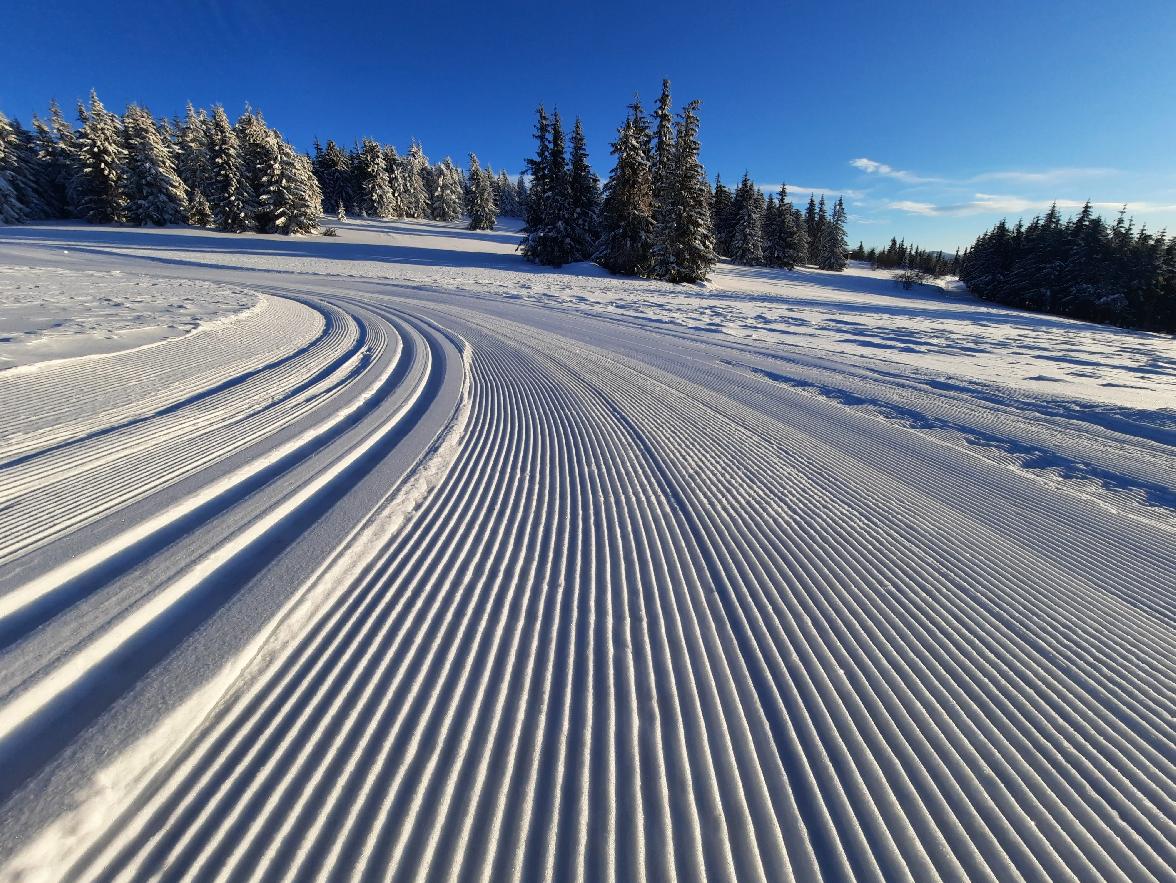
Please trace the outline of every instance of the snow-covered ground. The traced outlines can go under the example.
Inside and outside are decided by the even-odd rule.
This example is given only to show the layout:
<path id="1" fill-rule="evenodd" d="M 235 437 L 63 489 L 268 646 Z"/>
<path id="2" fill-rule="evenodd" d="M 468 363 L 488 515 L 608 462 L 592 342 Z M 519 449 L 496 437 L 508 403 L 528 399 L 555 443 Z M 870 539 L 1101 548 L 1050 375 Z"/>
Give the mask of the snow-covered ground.
<path id="1" fill-rule="evenodd" d="M 0 266 L 0 369 L 71 358 L 122 351 L 191 332 L 206 324 L 232 316 L 252 307 L 257 299 L 244 289 L 192 280 L 167 280 L 116 271 L 101 272 Z"/>
<path id="2" fill-rule="evenodd" d="M 0 228 L 0 307 L 10 368 L 0 380 L 0 874 L 12 879 L 301 876 L 568 879 L 1172 879 L 1176 858 L 1176 349 L 1174 339 L 1012 311 L 931 287 L 904 293 L 882 274 L 720 268 L 708 286 L 676 287 L 610 276 L 583 264 L 554 271 L 522 263 L 510 228 L 477 234 L 438 224 L 348 220 L 333 240 L 56 225 Z"/>

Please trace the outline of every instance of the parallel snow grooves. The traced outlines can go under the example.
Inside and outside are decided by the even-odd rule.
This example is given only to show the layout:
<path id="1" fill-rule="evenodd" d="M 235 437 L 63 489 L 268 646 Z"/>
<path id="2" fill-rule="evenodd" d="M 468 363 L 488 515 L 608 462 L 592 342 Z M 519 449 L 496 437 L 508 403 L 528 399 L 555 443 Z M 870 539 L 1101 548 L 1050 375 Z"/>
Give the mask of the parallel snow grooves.
<path id="1" fill-rule="evenodd" d="M 361 374 L 367 357 L 381 348 L 380 338 L 367 340 L 367 332 L 350 317 L 332 307 L 327 331 L 313 345 L 298 350 L 292 358 L 280 358 L 273 366 L 250 369 L 239 381 L 218 384 L 218 388 L 134 421 L 113 433 L 86 431 L 97 422 L 81 425 L 78 443 L 51 448 L 42 455 L 25 454 L 18 468 L 0 470 L 0 557 L 12 557 L 44 545 L 63 534 L 195 472 L 281 430 L 312 410 L 324 396 L 336 395 Z M 99 411 L 92 421 L 108 420 L 110 415 Z"/>
<path id="2" fill-rule="evenodd" d="M 424 506 L 333 591 L 297 640 L 229 693 L 68 875 L 103 880 L 517 879 L 578 880 L 1176 880 L 1176 687 L 1172 531 L 1159 520 L 1127 516 L 892 421 L 726 364 L 701 346 L 688 353 L 633 356 L 449 304 L 402 308 L 355 296 L 338 301 L 373 340 L 385 324 L 401 334 L 408 359 L 433 351 L 439 324 L 470 342 L 468 421 L 459 451 Z M 347 359 L 321 378 L 321 401 L 353 382 Z M 262 420 L 251 439 L 279 431 Z"/>
<path id="3" fill-rule="evenodd" d="M 235 559 L 249 554 L 250 548 L 291 518 L 299 509 L 311 507 L 329 485 L 346 480 L 350 468 L 397 428 L 440 369 L 432 363 L 430 349 L 421 338 L 415 348 L 420 364 L 410 392 L 397 411 L 351 446 L 345 455 L 313 475 L 291 495 L 277 501 L 243 531 L 219 545 L 176 580 L 158 589 L 147 601 L 58 663 L 46 660 L 35 674 L 11 684 L 0 712 L 0 748 L 11 750 L 3 741 L 15 733 L 37 727 L 39 716 L 52 714 L 54 708 L 96 678 L 103 678 L 106 668 L 118 668 L 124 649 L 163 627 L 158 624 L 170 621 L 173 611 L 188 602 L 189 595 L 202 591 L 204 586 L 218 579 L 218 572 Z M 386 395 L 396 387 L 391 367 L 359 401 L 374 395 Z"/>

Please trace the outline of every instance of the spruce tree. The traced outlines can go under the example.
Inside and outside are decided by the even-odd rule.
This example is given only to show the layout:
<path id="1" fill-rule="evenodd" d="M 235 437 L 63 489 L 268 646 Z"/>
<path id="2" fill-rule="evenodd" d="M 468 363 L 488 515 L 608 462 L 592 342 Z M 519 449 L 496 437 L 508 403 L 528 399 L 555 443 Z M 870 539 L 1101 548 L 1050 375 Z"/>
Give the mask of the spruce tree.
<path id="1" fill-rule="evenodd" d="M 539 228 L 529 231 L 521 246 L 525 257 L 529 260 L 546 265 L 558 267 L 575 259 L 575 247 L 571 227 L 571 193 L 566 151 L 566 144 L 560 116 L 557 110 L 553 115 L 550 128 L 550 146 L 548 152 L 548 163 L 542 178 L 542 217 Z"/>
<path id="2" fill-rule="evenodd" d="M 314 171 L 323 195 L 324 210 L 339 212 L 341 205 L 344 216 L 348 207 L 354 204 L 354 195 L 351 191 L 351 174 L 350 159 L 346 152 L 340 148 L 334 140 L 328 139 L 326 146 L 315 158 L 313 165 Z"/>
<path id="3" fill-rule="evenodd" d="M 80 215 L 91 223 L 119 223 L 125 221 L 127 204 L 126 157 L 120 124 L 117 116 L 107 111 L 98 98 L 95 92 L 91 91 L 88 111 L 79 104 L 79 118 L 82 123 L 76 141 L 78 166 L 76 198 Z"/>
<path id="4" fill-rule="evenodd" d="M 818 250 L 818 266 L 823 270 L 842 271 L 846 266 L 846 218 L 843 202 L 840 197 L 823 225 L 819 224 L 819 234 L 821 238 Z M 821 220 L 821 211 L 819 210 L 817 219 Z"/>
<path id="5" fill-rule="evenodd" d="M 573 261 L 589 260 L 595 252 L 599 236 L 600 181 L 590 165 L 581 121 L 577 117 L 572 134 L 570 175 L 571 233 L 573 241 Z"/>
<path id="6" fill-rule="evenodd" d="M 712 196 L 704 170 L 699 160 L 700 144 L 698 138 L 699 123 L 698 110 L 700 104 L 697 100 L 686 104 L 674 132 L 674 148 L 670 159 L 673 171 L 665 194 L 669 201 L 669 226 L 655 225 L 655 238 L 653 250 L 653 274 L 658 278 L 675 283 L 698 282 L 706 279 L 716 260 L 711 213 Z"/>
<path id="7" fill-rule="evenodd" d="M 178 155 L 176 170 L 184 184 L 188 208 L 187 221 L 194 226 L 205 227 L 211 225 L 211 211 L 208 200 L 213 174 L 209 142 L 209 121 L 203 108 L 198 112 L 188 103 L 184 122 L 180 126 L 178 142 Z"/>
<path id="8" fill-rule="evenodd" d="M 388 178 L 384 152 L 378 142 L 365 138 L 362 143 L 362 148 L 354 161 L 359 187 L 358 199 L 361 212 L 366 216 L 386 219 L 394 216 L 394 198 Z"/>
<path id="9" fill-rule="evenodd" d="M 461 171 L 454 166 L 450 158 L 446 157 L 443 162 L 433 169 L 431 198 L 432 202 L 431 216 L 435 220 L 450 222 L 459 220 L 465 210 L 465 184 Z"/>
<path id="10" fill-rule="evenodd" d="M 804 221 L 806 236 L 810 244 L 810 258 L 814 257 L 813 253 L 816 247 L 818 234 L 817 223 L 817 205 L 814 194 L 810 194 L 810 199 L 805 210 Z"/>
<path id="11" fill-rule="evenodd" d="M 219 230 L 237 233 L 252 229 L 253 225 L 248 209 L 252 199 L 248 184 L 243 174 L 240 150 L 236 133 L 223 108 L 217 104 L 213 111 L 212 123 L 209 129 L 209 153 L 212 169 L 207 194 L 214 226 Z"/>
<path id="12" fill-rule="evenodd" d="M 271 130 L 278 148 L 280 177 L 274 192 L 279 195 L 271 204 L 274 212 L 273 227 L 276 232 L 287 235 L 313 233 L 319 228 L 322 211 L 322 193 L 309 157 L 296 151 L 275 131 Z"/>
<path id="13" fill-rule="evenodd" d="M 409 218 L 427 218 L 430 213 L 430 200 L 425 176 L 428 170 L 429 162 L 419 143 L 414 140 L 408 152 L 401 161 L 403 191 L 401 195 L 403 216 Z"/>
<path id="14" fill-rule="evenodd" d="M 129 222 L 142 227 L 149 224 L 160 226 L 183 223 L 185 219 L 186 201 L 184 185 L 174 166 L 172 152 L 165 146 L 150 112 L 132 103 L 122 116 L 127 158 L 127 188 L 128 200 L 126 215 Z"/>
<path id="15" fill-rule="evenodd" d="M 12 125 L 4 115 L 0 112 L 0 224 L 17 224 L 28 220 L 28 211 L 17 192 L 16 179 L 18 172 L 18 161 L 15 151 L 15 135 Z"/>
<path id="16" fill-rule="evenodd" d="M 492 230 L 496 222 L 497 212 L 492 189 L 490 174 L 482 170 L 475 154 L 471 153 L 469 157 L 470 167 L 468 178 L 468 193 L 467 211 L 469 219 L 468 230 Z"/>
<path id="17" fill-rule="evenodd" d="M 528 192 L 525 219 L 525 229 L 527 233 L 538 232 L 544 221 L 544 204 L 547 187 L 547 178 L 551 163 L 550 122 L 542 103 L 537 109 L 537 120 L 533 136 L 537 143 L 535 157 L 525 161 L 530 180 L 530 186 Z"/>
<path id="18" fill-rule="evenodd" d="M 617 160 L 605 186 L 601 214 L 601 237 L 593 260 L 610 272 L 628 275 L 646 275 L 650 271 L 653 234 L 654 230 L 650 134 L 646 118 L 639 101 L 635 100 L 612 145 L 611 153 Z"/>
<path id="19" fill-rule="evenodd" d="M 71 205 L 71 194 L 75 188 L 76 158 L 73 148 L 74 134 L 64 118 L 56 101 L 50 101 L 50 121 L 46 122 L 34 115 L 33 120 L 35 133 L 32 144 L 41 173 L 47 211 L 46 218 L 65 218 L 75 215 Z"/>
<path id="20" fill-rule="evenodd" d="M 758 198 L 758 190 L 746 172 L 735 194 L 733 211 L 734 220 L 731 238 L 731 260 L 737 263 L 753 266 L 762 264 L 764 257 L 763 228 L 763 211 Z"/>
<path id="21" fill-rule="evenodd" d="M 712 216 L 717 254 L 730 257 L 730 241 L 733 200 L 733 195 L 730 189 L 722 183 L 720 177 L 716 175 L 712 204 Z"/>

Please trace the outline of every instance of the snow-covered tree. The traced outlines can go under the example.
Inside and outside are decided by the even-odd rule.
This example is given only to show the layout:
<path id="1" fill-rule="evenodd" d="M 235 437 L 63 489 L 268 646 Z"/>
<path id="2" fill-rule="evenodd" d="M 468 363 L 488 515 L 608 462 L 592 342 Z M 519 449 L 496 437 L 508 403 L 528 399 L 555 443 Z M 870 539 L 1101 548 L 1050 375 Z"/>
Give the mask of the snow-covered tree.
<path id="1" fill-rule="evenodd" d="M 780 190 L 773 217 L 770 223 L 765 218 L 765 260 L 769 265 L 791 269 L 806 262 L 808 257 L 808 246 L 803 224 L 803 218 L 788 199 L 786 186 L 782 184 Z"/>
<path id="2" fill-rule="evenodd" d="M 51 167 L 40 160 L 37 140 L 17 122 L 9 120 L 0 112 L 0 223 L 16 223 L 26 220 L 44 219 L 54 216 L 55 198 L 50 176 Z"/>
<path id="3" fill-rule="evenodd" d="M 521 246 L 525 257 L 534 262 L 557 267 L 576 259 L 576 247 L 571 229 L 572 203 L 565 139 L 560 115 L 557 110 L 553 115 L 550 130 L 550 148 L 548 152 L 548 163 L 542 179 L 542 220 L 538 229 L 530 229 Z"/>
<path id="4" fill-rule="evenodd" d="M 516 217 L 521 217 L 521 206 L 516 185 L 509 177 L 504 169 L 499 172 L 496 189 L 499 196 L 499 216 Z"/>
<path id="5" fill-rule="evenodd" d="M 835 204 L 832 212 L 827 215 L 823 196 L 818 207 L 817 225 L 818 237 L 815 257 L 819 268 L 827 270 L 840 271 L 845 269 L 847 248 L 845 222 L 845 211 L 842 199 L 839 198 Z"/>
<path id="6" fill-rule="evenodd" d="M 371 139 L 364 139 L 361 150 L 353 162 L 360 190 L 358 196 L 361 212 L 366 215 L 381 218 L 394 218 L 394 199 L 387 173 L 384 154 L 379 143 Z"/>
<path id="7" fill-rule="evenodd" d="M 323 195 L 324 210 L 337 211 L 343 206 L 344 217 L 347 207 L 354 204 L 354 196 L 351 191 L 351 173 L 350 160 L 346 152 L 339 147 L 335 141 L 328 139 L 325 149 L 316 155 L 313 167 Z"/>
<path id="8" fill-rule="evenodd" d="M 671 155 L 673 174 L 664 198 L 669 199 L 669 211 L 662 214 L 669 222 L 661 220 L 656 224 L 653 252 L 653 276 L 675 283 L 705 281 L 715 262 L 713 225 L 710 212 L 712 196 L 704 170 L 699 160 L 700 143 L 698 139 L 699 119 L 698 115 L 699 101 L 691 101 L 683 110 L 674 135 L 674 149 Z"/>
<path id="9" fill-rule="evenodd" d="M 762 212 L 757 196 L 758 190 L 746 172 L 735 194 L 733 204 L 733 224 L 730 247 L 730 259 L 737 263 L 755 266 L 763 263 L 763 219 Z"/>
<path id="10" fill-rule="evenodd" d="M 35 129 L 34 146 L 38 163 L 42 171 L 42 178 L 45 189 L 48 218 L 60 218 L 74 215 L 71 202 L 71 194 L 75 189 L 74 179 L 77 165 L 74 148 L 74 134 L 55 100 L 50 105 L 50 121 L 46 122 L 35 116 L 33 120 Z"/>
<path id="11" fill-rule="evenodd" d="M 638 100 L 630 106 L 630 114 L 619 129 L 611 151 L 616 160 L 605 187 L 600 216 L 601 235 L 593 260 L 610 272 L 628 275 L 646 275 L 650 269 L 654 230 L 650 135 L 647 119 Z"/>
<path id="12" fill-rule="evenodd" d="M 92 223 L 117 223 L 125 221 L 127 202 L 126 157 L 119 118 L 106 110 L 95 93 L 91 90 L 89 110 L 79 104 L 79 118 L 82 124 L 76 138 L 77 178 L 76 198 L 79 214 Z"/>
<path id="13" fill-rule="evenodd" d="M 712 218 L 715 235 L 716 251 L 724 256 L 730 256 L 730 242 L 732 223 L 733 192 L 727 186 L 722 183 L 720 177 L 716 175 L 712 204 Z"/>
<path id="14" fill-rule="evenodd" d="M 176 170 L 185 186 L 188 210 L 187 221 L 194 226 L 204 227 L 211 225 L 211 210 L 207 201 L 214 175 L 209 144 L 209 133 L 210 123 L 204 110 L 197 111 L 188 102 L 185 118 L 178 131 L 178 155 Z"/>
<path id="15" fill-rule="evenodd" d="M 593 256 L 599 239 L 600 181 L 590 165 L 581 120 L 577 118 L 574 125 L 571 144 L 570 183 L 571 234 L 573 241 L 573 260 L 588 260 Z"/>
<path id="16" fill-rule="evenodd" d="M 537 119 L 533 137 L 537 143 L 535 156 L 526 160 L 527 171 L 530 178 L 530 184 L 527 197 L 525 217 L 527 233 L 537 232 L 543 223 L 545 210 L 544 204 L 547 187 L 547 178 L 551 164 L 550 122 L 544 107 L 540 105 L 537 109 Z"/>
<path id="17" fill-rule="evenodd" d="M 274 131 L 278 147 L 280 161 L 281 177 L 277 190 L 281 195 L 280 205 L 275 205 L 274 228 L 276 232 L 289 235 L 311 233 L 318 229 L 322 213 L 322 191 L 314 174 L 310 158 L 297 151 Z"/>
<path id="18" fill-rule="evenodd" d="M 409 218 L 426 218 L 430 216 L 431 204 L 426 178 L 429 167 L 429 159 L 424 155 L 421 145 L 414 140 L 408 152 L 400 161 L 402 172 L 402 191 L 401 195 L 403 216 Z"/>
<path id="19" fill-rule="evenodd" d="M 431 217 L 435 220 L 452 222 L 460 219 L 466 207 L 466 183 L 460 170 L 454 166 L 450 158 L 446 157 L 442 162 L 432 169 Z"/>
<path id="20" fill-rule="evenodd" d="M 253 199 L 243 172 L 241 155 L 236 132 L 223 108 L 219 105 L 214 108 L 211 124 L 208 128 L 208 144 L 212 170 L 207 196 L 211 210 L 212 220 L 216 228 L 226 232 L 243 232 L 254 228 L 248 208 Z"/>
<path id="21" fill-rule="evenodd" d="M 126 152 L 126 184 L 128 199 L 125 218 L 132 224 L 143 226 L 150 224 L 158 226 L 183 223 L 186 218 L 186 199 L 184 185 L 173 164 L 173 153 L 164 142 L 153 118 L 147 110 L 133 104 L 126 109 L 123 118 L 123 127 Z"/>
<path id="22" fill-rule="evenodd" d="M 467 211 L 469 219 L 469 230 L 492 230 L 497 220 L 497 211 L 494 199 L 490 174 L 482 170 L 475 154 L 471 153 L 469 157 L 470 165 L 468 177 L 468 188 Z"/>

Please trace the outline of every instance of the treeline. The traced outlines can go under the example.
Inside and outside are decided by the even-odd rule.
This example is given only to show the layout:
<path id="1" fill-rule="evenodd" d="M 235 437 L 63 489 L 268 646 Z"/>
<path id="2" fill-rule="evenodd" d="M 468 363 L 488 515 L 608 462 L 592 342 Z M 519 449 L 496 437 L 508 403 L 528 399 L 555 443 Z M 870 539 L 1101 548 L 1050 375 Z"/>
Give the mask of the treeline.
<path id="1" fill-rule="evenodd" d="M 349 213 L 366 217 L 424 219 L 453 222 L 468 214 L 471 229 L 491 229 L 498 216 L 522 217 L 527 200 L 527 187 L 521 174 L 514 182 L 503 169 L 497 173 L 490 167 L 481 167 L 476 155 L 471 153 L 468 174 L 456 167 L 448 157 L 433 166 L 417 141 L 412 143 L 407 153 L 401 156 L 394 147 L 367 138 L 347 151 L 329 139 L 324 147 L 315 139 L 312 167 L 320 185 L 324 212 L 343 218 Z"/>
<path id="2" fill-rule="evenodd" d="M 873 269 L 896 269 L 911 270 L 926 276 L 939 277 L 958 274 L 961 258 L 958 248 L 953 258 L 947 258 L 941 250 L 928 251 L 916 245 L 908 246 L 904 241 L 892 237 L 889 245 L 881 249 L 873 247 L 867 250 L 861 242 L 850 254 L 851 259 L 870 263 Z"/>
<path id="3" fill-rule="evenodd" d="M 827 270 L 840 271 L 846 267 L 846 216 L 843 201 L 839 198 L 831 210 L 827 209 L 824 194 L 818 202 L 812 194 L 804 212 L 793 206 L 788 197 L 786 186 L 781 184 L 779 193 L 766 196 L 746 172 L 738 187 L 731 192 L 716 175 L 713 199 L 717 246 L 720 254 L 736 263 L 752 266 L 792 267 L 808 264 Z"/>
<path id="4" fill-rule="evenodd" d="M 1077 216 L 1063 221 L 1055 205 L 1044 216 L 1010 227 L 1004 219 L 977 239 L 961 258 L 960 279 L 979 297 L 1008 305 L 1122 326 L 1176 334 L 1176 239 L 1170 241 L 1164 232 L 1153 236 L 1144 226 L 1137 230 L 1122 211 L 1113 225 L 1103 220 L 1088 202 Z"/>
<path id="5" fill-rule="evenodd" d="M 0 224 L 59 218 L 144 226 L 182 223 L 225 231 L 293 234 L 315 232 L 324 212 L 455 221 L 468 214 L 472 229 L 492 229 L 499 214 L 521 216 L 527 195 L 525 183 L 481 166 L 473 153 L 467 174 L 448 159 L 433 166 L 415 141 L 403 158 L 392 148 L 367 139 L 346 152 L 329 140 L 325 149 L 316 144 L 313 158 L 296 151 L 257 111 L 249 108 L 233 123 L 220 105 L 209 111 L 188 106 L 185 118 L 156 118 L 146 109 L 132 103 L 121 116 L 108 111 L 92 91 L 87 105 L 78 102 L 76 128 L 68 122 L 54 101 L 47 121 L 34 116 L 32 132 L 0 113 Z"/>
<path id="6" fill-rule="evenodd" d="M 526 161 L 532 187 L 525 205 L 526 237 L 521 247 L 527 259 L 552 266 L 591 259 L 611 272 L 684 283 L 704 280 L 720 256 L 742 264 L 788 267 L 812 262 L 823 269 L 840 270 L 846 266 L 845 209 L 841 199 L 828 211 L 823 195 L 819 204 L 811 198 L 806 214 L 793 207 L 783 186 L 779 195 L 766 197 L 746 175 L 734 193 L 717 178 L 712 190 L 699 159 L 699 101 L 690 102 L 673 115 L 669 80 L 664 81 L 657 107 L 647 116 L 639 100 L 634 101 L 612 144 L 613 168 L 603 190 L 590 166 L 580 121 L 576 119 L 569 154 L 559 112 L 550 117 L 540 106 L 534 136 L 538 144 L 535 157 Z"/>
<path id="7" fill-rule="evenodd" d="M 308 157 L 299 153 L 255 111 L 248 109 L 232 124 L 220 105 L 210 113 L 189 106 L 185 120 L 155 119 L 147 109 L 131 103 L 121 116 L 107 110 L 93 91 L 87 104 L 77 103 L 78 127 L 71 127 L 54 101 L 48 121 L 35 117 L 32 133 L 0 114 L 0 221 L 11 223 L 42 219 L 83 219 L 93 223 L 121 223 L 144 226 L 186 223 L 230 232 L 303 233 L 318 228 L 322 195 Z"/>

